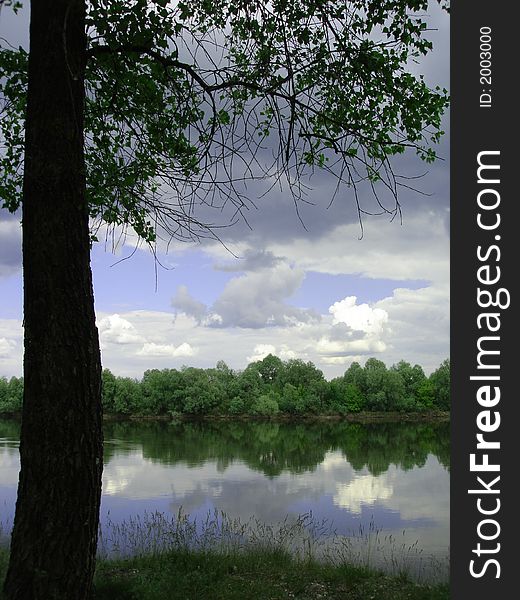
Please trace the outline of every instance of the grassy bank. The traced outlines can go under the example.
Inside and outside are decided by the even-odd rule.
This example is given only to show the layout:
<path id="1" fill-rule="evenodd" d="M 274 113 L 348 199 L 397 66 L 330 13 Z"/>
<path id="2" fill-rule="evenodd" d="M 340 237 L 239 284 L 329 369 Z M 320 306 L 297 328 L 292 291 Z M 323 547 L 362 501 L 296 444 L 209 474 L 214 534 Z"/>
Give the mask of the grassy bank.
<path id="1" fill-rule="evenodd" d="M 331 544 L 324 541 L 334 530 L 324 521 L 316 521 L 310 513 L 274 524 L 264 524 L 253 518 L 244 522 L 221 513 L 208 513 L 206 520 L 196 521 L 180 511 L 176 516 L 158 512 L 141 515 L 119 523 L 107 522 L 99 538 L 94 600 L 419 600 L 448 600 L 447 570 L 439 562 L 437 574 L 414 570 L 414 559 L 421 557 L 414 545 L 405 549 L 395 542 L 387 549 L 385 574 L 378 569 L 374 561 L 380 544 L 380 532 L 373 527 L 344 538 L 335 534 Z M 7 564 L 7 551 L 0 548 L 0 579 L 4 577 Z"/>
<path id="2" fill-rule="evenodd" d="M 362 567 L 323 565 L 313 561 L 299 560 L 282 551 L 256 549 L 240 553 L 224 554 L 204 551 L 192 552 L 181 550 L 124 560 L 102 560 L 98 562 L 95 580 L 95 600 L 249 600 L 286 600 L 291 599 L 312 600 L 449 600 L 448 586 L 443 584 L 430 585 L 413 583 L 406 576 L 390 577 Z M 7 560 L 7 551 L 0 551 L 0 576 L 3 581 Z"/>
<path id="3" fill-rule="evenodd" d="M 332 523 L 326 520 L 316 520 L 310 512 L 270 524 L 252 517 L 245 522 L 216 511 L 197 521 L 181 510 L 175 515 L 159 512 L 145 513 L 120 522 L 106 521 L 100 530 L 94 599 L 121 600 L 239 600 L 290 600 L 449 600 L 447 581 L 449 576 L 448 557 L 423 557 L 417 543 L 409 544 L 379 530 L 373 524 L 345 535 L 337 534 Z M 0 547 L 0 579 L 4 577 L 7 564 L 7 549 Z"/>

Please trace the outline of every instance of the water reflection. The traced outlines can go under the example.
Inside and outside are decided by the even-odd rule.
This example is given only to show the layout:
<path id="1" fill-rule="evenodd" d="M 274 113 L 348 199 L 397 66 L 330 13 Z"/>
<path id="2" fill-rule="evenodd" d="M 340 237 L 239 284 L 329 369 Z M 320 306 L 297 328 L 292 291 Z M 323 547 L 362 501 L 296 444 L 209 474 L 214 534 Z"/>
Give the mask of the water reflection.
<path id="1" fill-rule="evenodd" d="M 105 464 L 103 478 L 102 518 L 117 522 L 139 513 L 156 510 L 175 515 L 179 509 L 201 519 L 211 510 L 223 511 L 230 516 L 246 520 L 253 515 L 263 522 L 274 523 L 283 520 L 286 515 L 296 515 L 311 511 L 316 518 L 331 521 L 340 535 L 374 524 L 384 532 L 402 535 L 403 543 L 410 544 L 417 540 L 425 554 L 445 555 L 449 542 L 449 424 L 375 424 L 367 425 L 331 422 L 300 423 L 296 424 L 264 422 L 149 423 L 120 422 L 105 424 Z M 18 425 L 11 421 L 0 421 L 0 505 L 4 522 L 12 515 L 18 474 Z"/>
<path id="2" fill-rule="evenodd" d="M 295 424 L 264 422 L 228 422 L 148 423 L 120 422 L 107 424 L 105 428 L 105 459 L 108 463 L 113 455 L 132 452 L 137 446 L 141 447 L 144 459 L 169 465 L 185 462 L 189 467 L 197 467 L 210 460 L 215 460 L 222 472 L 235 461 L 240 460 L 251 468 L 269 477 L 275 477 L 285 471 L 300 473 L 311 471 L 324 462 L 326 454 L 331 451 L 341 451 L 356 471 L 366 467 L 373 476 L 385 472 L 392 463 L 403 470 L 424 465 L 429 454 L 433 454 L 444 467 L 449 468 L 449 424 L 403 424 L 395 423 L 365 424 L 338 422 L 316 422 Z"/>

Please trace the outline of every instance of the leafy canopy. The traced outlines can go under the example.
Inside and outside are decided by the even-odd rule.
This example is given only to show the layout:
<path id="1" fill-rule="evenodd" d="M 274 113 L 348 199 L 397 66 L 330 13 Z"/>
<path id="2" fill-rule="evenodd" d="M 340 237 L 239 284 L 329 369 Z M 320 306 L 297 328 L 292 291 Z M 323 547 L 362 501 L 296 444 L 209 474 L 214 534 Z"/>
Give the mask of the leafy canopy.
<path id="1" fill-rule="evenodd" d="M 370 181 L 382 212 L 398 213 L 398 180 L 388 159 L 411 148 L 426 162 L 436 159 L 432 145 L 439 140 L 442 113 L 448 103 L 446 90 L 428 88 L 422 77 L 409 72 L 410 62 L 427 53 L 432 46 L 425 36 L 427 0 L 277 0 L 254 2 L 239 0 L 193 0 L 170 3 L 165 0 L 91 0 L 87 3 L 87 31 L 85 147 L 88 203 L 92 219 L 112 225 L 128 225 L 150 243 L 160 231 L 181 240 L 216 234 L 212 223 L 196 218 L 195 206 L 223 207 L 230 204 L 233 223 L 251 203 L 245 184 L 254 179 L 287 186 L 296 202 L 304 200 L 308 178 L 318 167 L 334 175 L 340 188 L 350 187 L 360 218 L 366 211 L 359 202 L 355 186 L 365 179 Z M 3 43 L 0 54 L 0 199 L 4 207 L 13 212 L 21 205 L 24 123 L 28 53 Z M 380 200 L 379 188 L 390 194 L 391 206 Z"/>

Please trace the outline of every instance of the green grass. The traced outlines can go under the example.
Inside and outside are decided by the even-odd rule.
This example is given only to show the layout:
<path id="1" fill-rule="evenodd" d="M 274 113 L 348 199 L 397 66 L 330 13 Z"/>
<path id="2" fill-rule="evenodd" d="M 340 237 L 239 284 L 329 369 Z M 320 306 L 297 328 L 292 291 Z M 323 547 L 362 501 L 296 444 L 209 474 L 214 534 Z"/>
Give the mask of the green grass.
<path id="1" fill-rule="evenodd" d="M 307 560 L 299 560 L 282 551 L 250 550 L 226 554 L 204 551 L 193 552 L 181 550 L 129 559 L 111 560 L 99 560 L 96 572 L 94 600 L 103 600 L 297 600 L 449 600 L 449 592 L 447 584 L 416 584 L 405 576 L 391 577 L 366 568 L 346 565 L 330 566 Z M 7 550 L 0 550 L 0 576 L 3 581 L 7 564 Z"/>
<path id="2" fill-rule="evenodd" d="M 167 600 L 286 600 L 291 599 L 312 600 L 448 600 L 449 593 L 447 584 L 416 584 L 404 576 L 391 577 L 363 567 L 323 565 L 313 561 L 302 561 L 291 557 L 288 553 L 269 550 L 249 550 L 241 553 L 225 554 L 206 552 L 175 551 L 160 555 L 115 561 L 100 561 L 96 573 L 94 599 L 99 600 Z"/>

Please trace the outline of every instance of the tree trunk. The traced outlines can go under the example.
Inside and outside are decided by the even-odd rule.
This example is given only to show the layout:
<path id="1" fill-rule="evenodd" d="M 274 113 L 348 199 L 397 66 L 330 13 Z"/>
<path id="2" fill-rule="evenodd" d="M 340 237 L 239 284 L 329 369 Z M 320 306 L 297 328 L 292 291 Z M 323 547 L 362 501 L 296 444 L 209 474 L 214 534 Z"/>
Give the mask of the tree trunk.
<path id="1" fill-rule="evenodd" d="M 98 527 L 102 464 L 101 399 L 101 371 L 90 267 L 90 252 L 83 148 L 84 72 L 86 47 L 85 24 L 85 4 L 83 0 L 40 0 L 32 1 L 23 208 L 24 317 L 25 323 L 24 395 L 20 448 L 21 468 L 9 566 L 4 590 L 8 600 L 86 599 L 91 595 Z"/>

